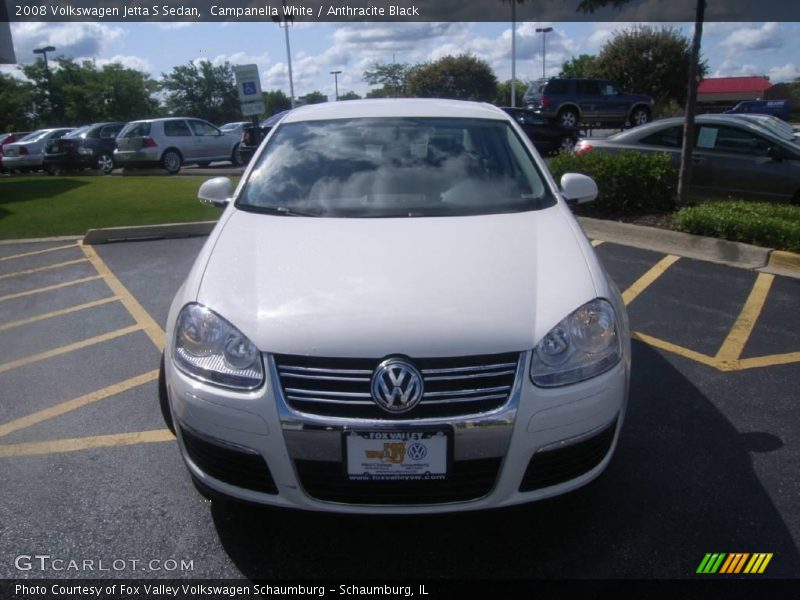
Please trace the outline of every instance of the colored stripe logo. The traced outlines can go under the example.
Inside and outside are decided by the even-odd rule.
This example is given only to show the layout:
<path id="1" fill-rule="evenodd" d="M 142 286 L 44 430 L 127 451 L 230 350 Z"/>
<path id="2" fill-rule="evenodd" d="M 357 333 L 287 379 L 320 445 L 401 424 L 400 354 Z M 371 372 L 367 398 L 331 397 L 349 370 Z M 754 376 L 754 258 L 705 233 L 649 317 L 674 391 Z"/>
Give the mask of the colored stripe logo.
<path id="1" fill-rule="evenodd" d="M 762 574 L 773 557 L 773 553 L 706 553 L 696 571 L 697 574 Z"/>

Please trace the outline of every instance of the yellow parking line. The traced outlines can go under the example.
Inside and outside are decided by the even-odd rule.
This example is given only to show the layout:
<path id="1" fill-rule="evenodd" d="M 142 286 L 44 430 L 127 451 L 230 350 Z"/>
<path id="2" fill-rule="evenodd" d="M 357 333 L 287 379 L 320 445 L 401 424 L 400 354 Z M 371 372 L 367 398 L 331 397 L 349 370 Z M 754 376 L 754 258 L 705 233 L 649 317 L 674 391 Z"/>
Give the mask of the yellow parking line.
<path id="1" fill-rule="evenodd" d="M 141 329 L 138 324 L 107 333 L 53 349 L 48 351 L 14 360 L 0 365 L 0 373 L 2 373 L 36 362 L 64 354 L 89 346 L 97 344 L 123 336 Z"/>
<path id="2" fill-rule="evenodd" d="M 636 281 L 622 294 L 623 301 L 627 305 L 629 304 L 648 287 L 654 282 L 673 264 L 680 258 L 677 256 L 671 255 L 667 255 L 658 262 Z"/>
<path id="3" fill-rule="evenodd" d="M 135 445 L 145 443 L 149 443 L 175 441 L 175 437 L 168 429 L 160 429 L 147 431 L 76 438 L 6 445 L 0 445 L 0 458 L 21 456 L 42 455 L 77 451 L 85 449 Z"/>
<path id="4" fill-rule="evenodd" d="M 719 367 L 715 358 L 703 354 L 639 332 L 631 332 L 632 339 L 641 341 L 651 346 L 674 353 L 694 361 L 713 367 Z"/>
<path id="5" fill-rule="evenodd" d="M 43 250 L 32 251 L 14 255 L 0 257 L 0 262 L 8 260 L 16 259 L 30 256 L 37 255 L 60 250 L 77 247 L 77 243 L 74 243 L 66 245 L 51 248 L 41 249 Z"/>
<path id="6" fill-rule="evenodd" d="M 800 352 L 789 352 L 791 353 L 778 354 L 742 359 L 733 362 L 725 365 L 721 370 L 743 370 L 753 368 L 772 366 L 776 366 L 800 362 Z"/>
<path id="7" fill-rule="evenodd" d="M 16 293 L 0 296 L 0 301 L 10 300 L 55 290 L 99 279 L 101 279 L 100 274 L 66 282 L 43 287 Z"/>
<path id="8" fill-rule="evenodd" d="M 61 415 L 98 401 L 124 392 L 155 380 L 158 378 L 158 369 L 143 374 L 86 394 L 78 397 L 0 425 L 0 437 L 7 435 Z"/>
<path id="9" fill-rule="evenodd" d="M 604 241 L 600 240 L 593 240 L 592 239 L 591 244 L 593 247 L 596 247 L 604 243 Z"/>
<path id="10" fill-rule="evenodd" d="M 87 259 L 83 258 L 53 264 L 19 271 L 0 275 L 0 279 L 4 279 L 19 276 L 56 269 L 76 264 L 86 262 Z"/>
<path id="11" fill-rule="evenodd" d="M 722 363 L 734 361 L 739 358 L 762 310 L 765 303 L 775 275 L 760 273 L 757 278 L 737 320 L 717 353 L 715 358 Z"/>
<path id="12" fill-rule="evenodd" d="M 158 324 L 106 265 L 91 246 L 81 244 L 81 248 L 88 259 L 112 291 L 120 300 L 135 320 L 159 350 L 163 350 L 165 333 Z"/>
<path id="13" fill-rule="evenodd" d="M 97 300 L 77 305 L 16 321 L 0 324 L 0 332 L 17 327 L 60 316 L 110 303 L 119 300 L 115 295 Z"/>

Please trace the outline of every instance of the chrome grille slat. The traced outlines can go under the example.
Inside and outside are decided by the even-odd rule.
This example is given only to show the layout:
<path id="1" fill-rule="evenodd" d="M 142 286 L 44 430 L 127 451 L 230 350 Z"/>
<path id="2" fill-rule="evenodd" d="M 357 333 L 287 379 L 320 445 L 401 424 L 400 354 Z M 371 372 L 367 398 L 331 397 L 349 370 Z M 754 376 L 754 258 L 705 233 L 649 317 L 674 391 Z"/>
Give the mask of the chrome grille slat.
<path id="1" fill-rule="evenodd" d="M 372 398 L 371 385 L 374 371 L 386 357 L 366 358 L 334 358 L 288 355 L 273 355 L 274 365 L 287 405 L 306 414 L 344 418 L 379 420 L 441 418 L 474 415 L 496 410 L 509 400 L 522 356 L 519 351 L 489 355 L 424 358 L 409 357 L 409 361 L 419 370 L 423 379 L 424 393 L 418 405 L 409 412 L 396 415 L 384 411 Z"/>
<path id="2" fill-rule="evenodd" d="M 435 392 L 425 392 L 422 399 L 429 398 L 451 396 L 456 396 L 468 394 L 488 393 L 492 393 L 506 391 L 506 392 L 510 390 L 511 386 L 499 386 L 491 388 L 465 389 L 461 390 L 451 390 Z"/>

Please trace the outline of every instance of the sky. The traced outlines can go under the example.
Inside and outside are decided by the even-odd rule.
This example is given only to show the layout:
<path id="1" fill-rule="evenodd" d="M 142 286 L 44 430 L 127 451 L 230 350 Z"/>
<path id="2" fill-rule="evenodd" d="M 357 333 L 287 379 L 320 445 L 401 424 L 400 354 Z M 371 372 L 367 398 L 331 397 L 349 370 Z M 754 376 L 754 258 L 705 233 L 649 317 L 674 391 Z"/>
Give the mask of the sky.
<path id="1" fill-rule="evenodd" d="M 263 90 L 280 89 L 289 92 L 284 31 L 272 22 L 252 23 L 31 23 L 13 23 L 11 27 L 17 61 L 23 63 L 34 61 L 33 49 L 47 45 L 56 46 L 56 55 L 95 60 L 99 66 L 113 61 L 145 71 L 157 79 L 175 66 L 202 59 L 217 63 L 258 64 Z M 363 72 L 376 62 L 417 63 L 467 51 L 489 62 L 501 82 L 511 77 L 511 23 L 297 23 L 289 28 L 295 96 L 318 90 L 334 99 L 334 79 L 330 72 L 339 69 L 339 92 L 354 91 L 363 96 L 370 87 L 363 81 Z M 800 23 L 705 23 L 702 52 L 709 65 L 709 76 L 768 75 L 773 83 L 800 78 Z M 554 27 L 554 32 L 547 34 L 545 75 L 556 76 L 565 60 L 583 53 L 594 54 L 619 30 L 636 25 L 632 23 L 555 23 L 523 22 L 517 24 L 517 77 L 527 82 L 542 76 L 542 34 L 534 32 L 537 27 Z M 692 23 L 653 24 L 659 27 L 665 25 L 680 28 L 687 37 L 691 37 Z M 11 73 L 15 67 L 5 64 L 0 69 Z"/>

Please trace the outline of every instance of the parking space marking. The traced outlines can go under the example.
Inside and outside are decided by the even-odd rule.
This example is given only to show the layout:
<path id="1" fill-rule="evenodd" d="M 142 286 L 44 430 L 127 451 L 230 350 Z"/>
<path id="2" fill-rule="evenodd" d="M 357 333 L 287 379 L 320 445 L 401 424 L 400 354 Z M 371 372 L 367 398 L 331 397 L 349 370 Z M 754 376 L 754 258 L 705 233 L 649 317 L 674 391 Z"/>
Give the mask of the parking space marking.
<path id="1" fill-rule="evenodd" d="M 80 246 L 87 258 L 107 284 L 112 291 L 120 300 L 139 326 L 152 341 L 159 351 L 163 350 L 165 333 L 158 324 L 106 265 L 92 247 L 88 245 L 82 244 Z"/>
<path id="2" fill-rule="evenodd" d="M 0 279 L 4 279 L 52 270 L 68 266 L 85 262 L 88 259 L 82 258 L 80 259 L 76 259 L 53 264 L 40 267 L 32 268 L 0 275 Z"/>
<path id="3" fill-rule="evenodd" d="M 629 304 L 662 275 L 673 264 L 681 257 L 671 255 L 667 255 L 646 272 L 627 289 L 621 296 L 626 306 Z"/>
<path id="4" fill-rule="evenodd" d="M 167 429 L 145 431 L 119 434 L 104 435 L 37 442 L 0 445 L 0 458 L 51 454 L 69 452 L 94 448 L 99 448 L 134 445 L 145 443 L 150 443 L 175 441 L 175 436 Z"/>
<path id="5" fill-rule="evenodd" d="M 770 366 L 775 366 L 800 362 L 800 352 L 791 352 L 787 353 L 770 355 L 737 360 L 728 368 L 722 370 L 742 370 L 746 369 Z"/>
<path id="6" fill-rule="evenodd" d="M 0 301 L 9 300 L 47 292 L 100 279 L 101 279 L 101 275 L 94 275 L 70 281 L 15 293 L 9 294 L 4 296 L 0 296 Z"/>
<path id="7" fill-rule="evenodd" d="M 719 367 L 718 361 L 713 357 L 704 354 L 648 335 L 638 331 L 631 332 L 632 339 L 644 342 L 649 345 L 684 357 L 689 359 L 715 368 Z"/>
<path id="8" fill-rule="evenodd" d="M 763 308 L 774 279 L 774 275 L 764 273 L 760 273 L 757 278 L 737 320 L 714 358 L 721 363 L 732 363 L 738 360 Z"/>
<path id="9" fill-rule="evenodd" d="M 7 256 L 0 257 L 0 262 L 10 260 L 42 254 L 50 252 L 73 248 L 77 247 L 77 243 L 71 243 L 71 244 L 54 247 Z"/>
<path id="10" fill-rule="evenodd" d="M 134 388 L 156 380 L 158 376 L 158 370 L 154 370 L 128 379 L 50 407 L 0 425 L 0 437 L 7 435 L 61 415 L 106 398 L 120 394 Z"/>
<path id="11" fill-rule="evenodd" d="M 89 346 L 97 344 L 123 336 L 142 329 L 141 325 L 134 325 L 96 336 L 40 353 L 15 360 L 6 363 L 0 364 L 0 374 L 35 362 L 37 362 Z"/>
<path id="12" fill-rule="evenodd" d="M 56 317 L 103 305 L 112 302 L 120 300 L 115 295 L 97 300 L 77 305 L 54 311 L 31 317 L 11 322 L 0 324 L 0 331 L 8 330 L 17 327 Z"/>

